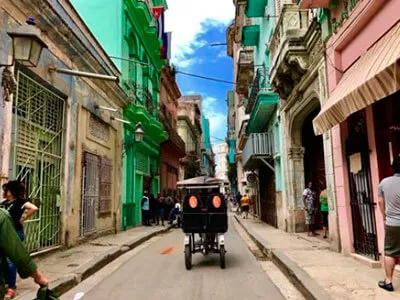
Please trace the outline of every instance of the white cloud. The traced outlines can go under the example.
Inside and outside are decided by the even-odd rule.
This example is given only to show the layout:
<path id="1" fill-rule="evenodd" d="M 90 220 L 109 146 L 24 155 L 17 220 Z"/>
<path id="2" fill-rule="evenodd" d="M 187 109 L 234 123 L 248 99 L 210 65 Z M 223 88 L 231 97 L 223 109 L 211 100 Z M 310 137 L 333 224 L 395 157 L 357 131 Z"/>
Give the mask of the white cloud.
<path id="1" fill-rule="evenodd" d="M 209 41 L 199 40 L 199 35 L 207 30 L 210 26 L 217 27 L 225 27 L 232 21 L 234 14 L 233 0 L 168 0 L 168 10 L 166 14 L 166 27 L 167 31 L 172 31 L 172 54 L 174 63 L 178 63 L 183 60 L 187 60 L 189 55 L 193 54 L 196 49 L 206 45 Z"/>
<path id="2" fill-rule="evenodd" d="M 218 53 L 217 57 L 220 58 L 227 58 L 227 54 L 225 50 L 222 50 L 222 51 Z"/>
<path id="3" fill-rule="evenodd" d="M 220 105 L 215 97 L 204 97 L 202 104 L 202 108 L 204 116 L 210 121 L 210 132 L 211 136 L 215 138 L 224 139 L 226 132 L 227 117 L 225 113 L 218 112 L 217 108 Z"/>

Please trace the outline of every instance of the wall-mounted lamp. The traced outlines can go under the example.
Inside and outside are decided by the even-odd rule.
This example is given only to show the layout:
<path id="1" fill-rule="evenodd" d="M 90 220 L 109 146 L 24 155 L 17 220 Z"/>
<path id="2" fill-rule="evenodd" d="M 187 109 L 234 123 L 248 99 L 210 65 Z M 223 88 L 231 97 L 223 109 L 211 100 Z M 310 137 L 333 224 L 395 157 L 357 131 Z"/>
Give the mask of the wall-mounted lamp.
<path id="1" fill-rule="evenodd" d="M 47 48 L 46 44 L 41 37 L 41 33 L 40 29 L 35 26 L 34 18 L 30 16 L 25 24 L 20 26 L 12 31 L 8 32 L 8 34 L 12 39 L 12 60 L 11 64 L 5 65 L 0 63 L 0 66 L 4 66 L 8 67 L 13 66 L 15 61 L 17 61 L 24 65 L 32 67 L 37 67 L 43 48 Z"/>

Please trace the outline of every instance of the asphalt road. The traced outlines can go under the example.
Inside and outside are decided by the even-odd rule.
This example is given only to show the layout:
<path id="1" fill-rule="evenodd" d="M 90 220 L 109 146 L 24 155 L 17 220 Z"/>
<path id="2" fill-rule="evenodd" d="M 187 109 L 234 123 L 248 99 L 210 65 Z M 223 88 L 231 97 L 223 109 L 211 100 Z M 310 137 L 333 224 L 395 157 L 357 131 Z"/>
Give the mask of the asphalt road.
<path id="1" fill-rule="evenodd" d="M 222 270 L 219 266 L 219 255 L 204 256 L 200 254 L 193 255 L 193 268 L 189 271 L 185 270 L 183 248 L 183 234 L 181 230 L 176 230 L 149 242 L 141 248 L 129 254 L 124 260 L 114 262 L 104 270 L 100 271 L 96 278 L 86 280 L 61 299 L 72 299 L 75 292 L 82 291 L 86 292 L 83 299 L 109 300 L 132 299 L 161 299 L 165 300 L 172 299 L 176 300 L 185 299 L 195 300 L 212 299 L 222 300 L 227 299 L 264 299 L 279 300 L 284 298 L 280 292 L 263 270 L 231 223 L 230 229 L 226 238 L 226 269 Z"/>

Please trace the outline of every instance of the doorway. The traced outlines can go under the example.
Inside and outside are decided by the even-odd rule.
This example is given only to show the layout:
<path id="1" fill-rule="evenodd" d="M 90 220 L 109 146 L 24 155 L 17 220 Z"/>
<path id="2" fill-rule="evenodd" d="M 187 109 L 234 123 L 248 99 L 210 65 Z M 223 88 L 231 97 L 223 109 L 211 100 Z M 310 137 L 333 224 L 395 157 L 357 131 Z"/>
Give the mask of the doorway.
<path id="1" fill-rule="evenodd" d="M 261 219 L 268 224 L 274 227 L 277 227 L 277 217 L 276 202 L 275 179 L 275 174 L 269 168 L 262 164 L 259 169 L 259 185 L 260 193 L 261 215 Z"/>
<path id="2" fill-rule="evenodd" d="M 320 193 L 326 188 L 325 168 L 323 142 L 323 138 L 321 135 L 315 136 L 312 124 L 312 120 L 316 117 L 320 110 L 320 107 L 314 110 L 305 118 L 302 129 L 302 145 L 304 149 L 304 181 L 306 186 L 308 182 L 313 182 L 313 189 L 316 193 L 316 207 L 319 208 L 320 204 L 319 197 Z M 322 229 L 322 217 L 320 212 L 318 212 L 315 217 L 315 229 Z"/>
<path id="3" fill-rule="evenodd" d="M 351 206 L 354 244 L 355 252 L 374 259 L 379 261 L 379 255 L 377 243 L 377 237 L 375 215 L 375 205 L 371 193 L 371 185 L 369 155 L 369 148 L 365 110 L 352 114 L 348 119 L 348 139 L 346 143 L 347 149 L 347 158 L 349 173 L 350 200 Z"/>

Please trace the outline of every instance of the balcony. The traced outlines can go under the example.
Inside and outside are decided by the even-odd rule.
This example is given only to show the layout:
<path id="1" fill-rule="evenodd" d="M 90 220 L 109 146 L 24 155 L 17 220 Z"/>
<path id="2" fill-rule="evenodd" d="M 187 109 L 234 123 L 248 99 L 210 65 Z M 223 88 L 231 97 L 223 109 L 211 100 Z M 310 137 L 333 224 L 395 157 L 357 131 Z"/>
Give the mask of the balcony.
<path id="1" fill-rule="evenodd" d="M 246 12 L 245 12 L 247 17 L 251 18 L 255 18 L 264 17 L 265 13 L 265 8 L 268 3 L 268 0 L 248 0 L 247 3 Z"/>
<path id="2" fill-rule="evenodd" d="M 249 26 L 244 26 L 242 30 L 242 46 L 247 47 L 252 46 L 256 46 L 259 44 L 260 32 L 260 26 L 258 25 L 247 25 Z"/>
<path id="3" fill-rule="evenodd" d="M 272 132 L 268 132 L 266 133 L 254 133 L 250 134 L 243 151 L 242 156 L 243 166 L 245 170 L 252 170 L 256 169 L 263 160 L 266 161 L 273 158 L 274 152 L 274 136 Z"/>
<path id="4" fill-rule="evenodd" d="M 330 2 L 335 2 L 337 1 L 325 0 L 298 0 L 297 3 L 299 5 L 300 9 L 304 9 L 319 8 L 329 8 L 330 6 Z"/>
<path id="5" fill-rule="evenodd" d="M 153 115 L 154 113 L 154 107 L 152 95 L 146 86 L 140 85 L 135 82 L 135 81 L 130 80 L 127 80 L 123 81 L 123 87 L 128 96 L 129 99 L 131 103 L 137 106 L 145 107 L 150 114 Z"/>
<path id="6" fill-rule="evenodd" d="M 309 67 L 310 54 L 308 50 L 310 38 L 307 34 L 312 32 L 309 29 L 310 26 L 308 10 L 299 9 L 299 6 L 294 4 L 285 4 L 283 7 L 273 34 L 270 41 L 269 46 L 271 63 L 270 66 L 270 79 L 273 90 L 277 91 L 279 95 L 282 99 L 287 99 L 294 87 L 300 80 L 307 71 Z M 315 28 L 316 30 L 319 24 L 314 24 Z"/>
<path id="7" fill-rule="evenodd" d="M 247 126 L 249 120 L 243 120 L 239 133 L 238 140 L 239 138 L 238 150 L 242 151 L 244 147 L 247 140 L 247 136 L 246 132 Z"/>
<path id="8" fill-rule="evenodd" d="M 262 81 L 263 76 L 265 78 L 265 74 L 263 75 L 264 69 L 260 67 L 257 71 L 252 84 L 249 95 L 248 100 L 246 104 L 246 114 L 250 114 L 250 118 L 249 122 L 247 126 L 247 134 L 257 132 L 263 131 L 267 124 L 271 116 L 274 111 L 279 100 L 278 96 L 269 89 L 267 88 L 262 88 L 266 85 Z"/>
<path id="9" fill-rule="evenodd" d="M 253 78 L 254 74 L 254 49 L 244 49 L 240 51 L 239 55 L 237 75 L 236 84 L 237 82 L 236 88 L 236 92 L 241 95 L 247 97 L 248 91 L 248 86 L 251 82 Z"/>

